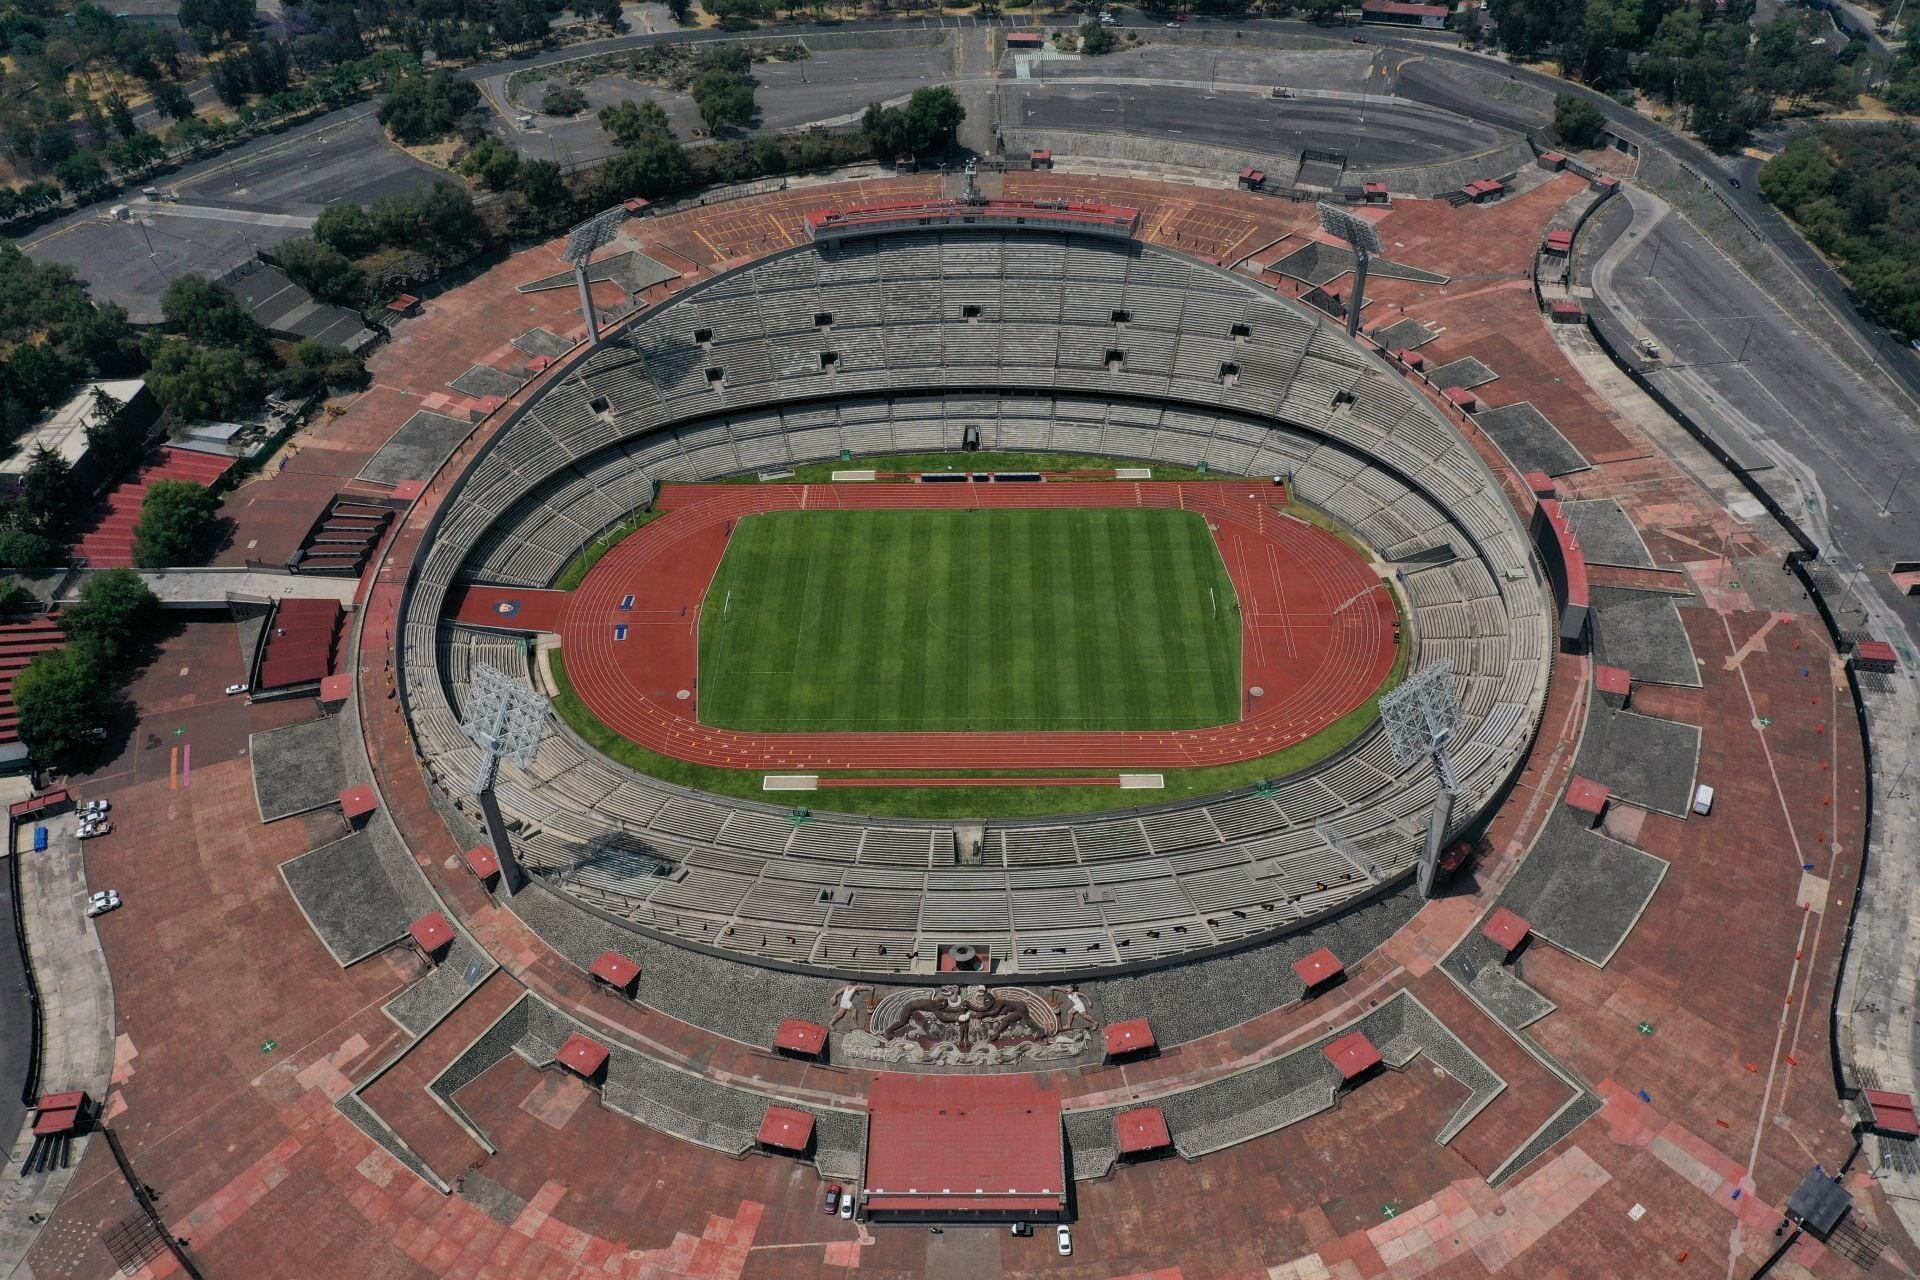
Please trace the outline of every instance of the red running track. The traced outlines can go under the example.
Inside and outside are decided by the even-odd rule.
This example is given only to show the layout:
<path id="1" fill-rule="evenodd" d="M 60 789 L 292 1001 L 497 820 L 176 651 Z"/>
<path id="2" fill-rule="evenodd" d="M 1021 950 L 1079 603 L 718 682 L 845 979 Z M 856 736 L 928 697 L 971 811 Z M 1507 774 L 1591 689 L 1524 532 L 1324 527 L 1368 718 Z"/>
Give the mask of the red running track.
<path id="1" fill-rule="evenodd" d="M 937 769 L 965 770 L 1182 768 L 1233 763 L 1269 755 L 1310 737 L 1367 700 L 1389 672 L 1396 657 L 1398 621 L 1391 593 L 1364 557 L 1332 534 L 1282 513 L 1276 489 L 1244 481 L 991 484 L 672 485 L 661 493 L 663 515 L 608 552 L 563 604 L 544 593 L 473 587 L 455 608 L 461 619 L 503 626 L 492 610 L 495 596 L 550 597 L 528 612 L 551 618 L 555 605 L 568 676 L 589 709 L 613 730 L 660 754 L 707 765 L 758 770 Z M 1242 605 L 1245 718 L 1233 724 L 1201 729 L 1133 732 L 756 733 L 713 728 L 697 721 L 698 623 L 704 596 L 720 564 L 734 521 L 758 512 L 826 508 L 972 507 L 1154 506 L 1192 510 L 1206 515 Z"/>

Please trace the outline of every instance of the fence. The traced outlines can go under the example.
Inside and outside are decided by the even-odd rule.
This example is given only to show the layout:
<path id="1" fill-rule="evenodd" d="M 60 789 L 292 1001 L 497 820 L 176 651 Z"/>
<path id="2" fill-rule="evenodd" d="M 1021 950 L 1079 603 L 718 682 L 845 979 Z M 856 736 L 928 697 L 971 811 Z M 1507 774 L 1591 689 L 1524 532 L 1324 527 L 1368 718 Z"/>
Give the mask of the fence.
<path id="1" fill-rule="evenodd" d="M 26 1072 L 22 1087 L 22 1102 L 32 1107 L 39 1097 L 43 1024 L 42 1001 L 29 948 L 21 895 L 20 861 L 17 851 L 17 825 L 10 817 L 7 829 L 9 842 L 8 871 L 14 938 L 20 952 L 25 992 L 29 1010 Z"/>

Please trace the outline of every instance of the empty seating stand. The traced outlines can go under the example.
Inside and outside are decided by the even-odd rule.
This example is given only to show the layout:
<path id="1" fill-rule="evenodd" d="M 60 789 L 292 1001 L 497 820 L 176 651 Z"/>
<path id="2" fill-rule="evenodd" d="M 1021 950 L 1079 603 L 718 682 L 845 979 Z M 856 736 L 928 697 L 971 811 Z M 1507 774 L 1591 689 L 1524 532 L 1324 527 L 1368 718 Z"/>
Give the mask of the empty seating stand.
<path id="1" fill-rule="evenodd" d="M 430 772 L 457 802 L 474 750 L 457 728 L 466 675 L 487 640 L 440 622 L 447 591 L 458 580 L 546 586 L 584 545 L 647 501 L 660 481 L 705 479 L 863 453 L 952 449 L 974 427 L 984 448 L 1134 456 L 1237 474 L 1292 474 L 1297 495 L 1333 514 L 1401 570 L 1416 664 L 1452 659 L 1466 705 L 1456 747 L 1462 823 L 1499 794 L 1534 733 L 1551 662 L 1551 619 L 1526 533 L 1473 450 L 1371 356 L 1314 315 L 1235 276 L 1135 245 L 1050 233 L 926 231 L 788 251 L 682 294 L 591 355 L 481 452 L 438 517 L 401 625 L 401 666 L 414 735 Z M 525 865 L 582 902 L 651 931 L 749 957 L 880 973 L 903 971 L 940 942 L 979 944 L 1037 970 L 1086 971 L 1240 941 L 1346 907 L 1404 876 L 1417 856 L 1437 787 L 1427 767 L 1401 771 L 1378 732 L 1266 794 L 1246 793 L 1124 816 L 990 826 L 984 867 L 959 867 L 951 827 L 820 815 L 796 827 L 782 809 L 688 793 L 611 763 L 552 720 L 533 767 L 504 766 L 496 792 Z M 483 660 L 524 671 L 526 655 L 508 645 Z"/>

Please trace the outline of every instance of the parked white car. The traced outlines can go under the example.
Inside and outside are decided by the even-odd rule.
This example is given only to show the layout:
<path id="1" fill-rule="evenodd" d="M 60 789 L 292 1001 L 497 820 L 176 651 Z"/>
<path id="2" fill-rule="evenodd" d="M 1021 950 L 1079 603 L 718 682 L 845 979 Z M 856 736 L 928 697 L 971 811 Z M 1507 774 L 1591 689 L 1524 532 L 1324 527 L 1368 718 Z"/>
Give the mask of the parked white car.
<path id="1" fill-rule="evenodd" d="M 1056 1229 L 1057 1245 L 1058 1253 L 1062 1256 L 1070 1256 L 1072 1252 L 1072 1240 L 1070 1226 L 1066 1224 L 1059 1224 Z"/>
<path id="2" fill-rule="evenodd" d="M 80 812 L 85 816 L 102 815 L 111 811 L 111 802 L 103 799 L 96 799 L 87 802 L 83 805 Z"/>
<path id="3" fill-rule="evenodd" d="M 97 823 L 82 824 L 77 833 L 78 838 L 83 840 L 110 834 L 113 828 L 110 822 L 101 821 Z"/>
<path id="4" fill-rule="evenodd" d="M 88 917 L 97 917 L 120 907 L 122 903 L 120 896 L 116 890 L 95 891 L 90 896 L 86 912 Z"/>
<path id="5" fill-rule="evenodd" d="M 229 684 L 225 689 L 225 694 L 231 696 L 245 694 L 248 689 L 248 685 L 244 683 Z"/>

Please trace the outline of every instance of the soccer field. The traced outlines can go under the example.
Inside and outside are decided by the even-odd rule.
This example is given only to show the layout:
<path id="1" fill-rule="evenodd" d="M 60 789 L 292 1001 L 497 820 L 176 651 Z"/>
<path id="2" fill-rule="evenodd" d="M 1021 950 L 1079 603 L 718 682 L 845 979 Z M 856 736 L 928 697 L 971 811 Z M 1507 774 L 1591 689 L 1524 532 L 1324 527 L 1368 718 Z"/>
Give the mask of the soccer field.
<path id="1" fill-rule="evenodd" d="M 776 512 L 747 517 L 737 527 L 703 605 L 699 639 L 699 718 L 714 727 L 761 731 L 910 730 L 1103 730 L 1192 728 L 1229 723 L 1239 717 L 1241 630 L 1234 590 L 1202 516 L 1181 511 L 1128 508 Z"/>

